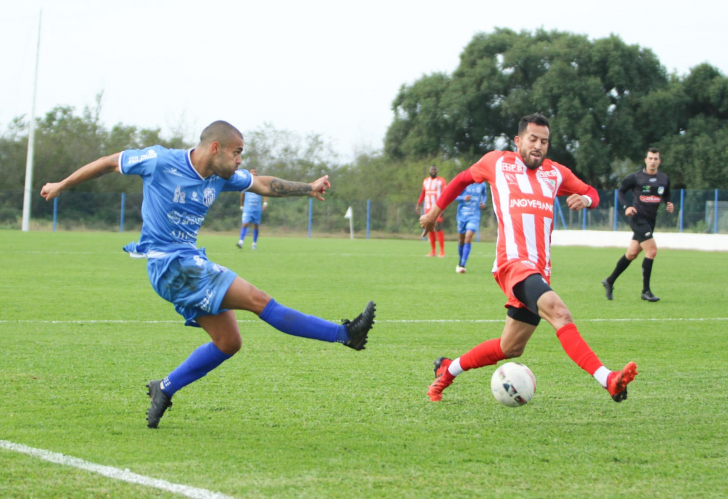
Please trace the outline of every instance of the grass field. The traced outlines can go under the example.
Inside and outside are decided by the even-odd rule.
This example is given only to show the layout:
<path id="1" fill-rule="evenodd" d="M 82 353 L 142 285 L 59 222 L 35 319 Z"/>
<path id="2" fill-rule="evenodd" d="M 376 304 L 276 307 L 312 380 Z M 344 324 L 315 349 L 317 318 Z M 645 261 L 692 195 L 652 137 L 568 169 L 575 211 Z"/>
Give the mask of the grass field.
<path id="1" fill-rule="evenodd" d="M 5 261 L 0 270 L 0 439 L 167 481 L 236 497 L 700 497 L 728 497 L 728 382 L 725 375 L 728 356 L 728 254 L 660 250 L 653 274 L 653 291 L 663 299 L 658 303 L 641 302 L 640 264 L 633 264 L 616 284 L 614 302 L 606 301 L 601 284 L 624 250 L 553 247 L 554 287 L 568 305 L 584 337 L 608 367 L 619 370 L 627 361 L 636 360 L 640 372 L 625 403 L 617 404 L 564 354 L 549 324 L 541 324 L 520 361 L 531 367 L 539 383 L 531 404 L 514 410 L 497 404 L 488 391 L 492 367 L 464 373 L 445 393 L 442 403 L 430 403 L 425 391 L 433 378 L 432 361 L 439 356 L 457 356 L 486 339 L 499 336 L 505 315 L 504 298 L 490 274 L 494 244 L 476 243 L 465 275 L 455 274 L 456 245 L 449 241 L 447 258 L 424 259 L 428 244 L 416 241 L 270 238 L 262 235 L 257 252 L 235 248 L 236 236 L 204 235 L 199 239 L 212 260 L 231 268 L 288 306 L 332 320 L 355 317 L 370 298 L 378 302 L 378 319 L 365 352 L 281 334 L 248 313 L 238 313 L 243 339 L 243 350 L 205 378 L 179 392 L 157 431 L 146 429 L 146 381 L 164 376 L 208 338 L 202 330 L 184 327 L 172 306 L 156 296 L 147 280 L 144 261 L 129 259 L 120 249 L 137 234 L 2 231 L 0 245 Z M 113 479 L 0 447 L 0 497 L 174 497 L 174 493 Z"/>

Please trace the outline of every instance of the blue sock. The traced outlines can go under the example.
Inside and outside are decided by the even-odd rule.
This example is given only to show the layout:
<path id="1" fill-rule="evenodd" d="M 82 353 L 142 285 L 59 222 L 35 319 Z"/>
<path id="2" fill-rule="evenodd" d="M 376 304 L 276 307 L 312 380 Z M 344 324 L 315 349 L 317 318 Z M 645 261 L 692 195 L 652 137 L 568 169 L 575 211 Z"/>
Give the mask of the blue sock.
<path id="1" fill-rule="evenodd" d="M 271 299 L 260 315 L 260 318 L 267 323 L 280 331 L 291 335 L 330 342 L 344 342 L 348 340 L 348 334 L 344 326 L 310 315 L 306 315 L 300 312 L 282 305 Z"/>
<path id="2" fill-rule="evenodd" d="M 257 228 L 253 230 L 253 241 L 254 243 L 257 242 L 259 232 L 259 228 L 258 230 Z"/>
<path id="3" fill-rule="evenodd" d="M 461 260 L 461 266 L 464 267 L 466 263 L 469 256 L 469 254 L 471 250 L 471 243 L 465 243 L 463 247 L 463 254 Z"/>
<path id="4" fill-rule="evenodd" d="M 459 260 L 459 264 L 462 266 L 463 247 L 463 244 L 459 244 L 458 247 Z"/>
<path id="5" fill-rule="evenodd" d="M 216 346 L 211 342 L 199 347 L 181 364 L 168 375 L 162 382 L 162 391 L 166 394 L 170 396 L 185 386 L 203 377 L 209 372 L 217 367 L 223 362 L 233 356 L 224 353 Z"/>
<path id="6" fill-rule="evenodd" d="M 240 240 L 244 240 L 247 234 L 247 227 L 242 227 L 240 233 Z"/>

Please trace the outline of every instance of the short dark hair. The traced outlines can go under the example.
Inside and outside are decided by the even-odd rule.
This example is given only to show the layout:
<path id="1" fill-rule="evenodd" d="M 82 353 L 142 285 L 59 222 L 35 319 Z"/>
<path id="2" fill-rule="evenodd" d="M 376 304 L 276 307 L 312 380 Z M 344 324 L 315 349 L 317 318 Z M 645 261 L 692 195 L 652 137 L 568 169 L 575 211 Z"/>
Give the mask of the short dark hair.
<path id="1" fill-rule="evenodd" d="M 518 132 L 519 137 L 524 134 L 528 126 L 528 125 L 532 123 L 541 126 L 545 126 L 550 129 L 549 121 L 546 117 L 539 113 L 535 113 L 522 117 L 519 123 Z"/>
<path id="2" fill-rule="evenodd" d="M 650 153 L 657 154 L 658 156 L 662 156 L 660 155 L 660 151 L 659 149 L 655 147 L 650 147 L 647 152 Z"/>
<path id="3" fill-rule="evenodd" d="M 218 120 L 207 126 L 202 132 L 200 138 L 200 143 L 209 143 L 216 141 L 224 145 L 234 138 L 238 138 L 242 139 L 243 137 L 242 133 L 235 127 L 226 121 Z"/>

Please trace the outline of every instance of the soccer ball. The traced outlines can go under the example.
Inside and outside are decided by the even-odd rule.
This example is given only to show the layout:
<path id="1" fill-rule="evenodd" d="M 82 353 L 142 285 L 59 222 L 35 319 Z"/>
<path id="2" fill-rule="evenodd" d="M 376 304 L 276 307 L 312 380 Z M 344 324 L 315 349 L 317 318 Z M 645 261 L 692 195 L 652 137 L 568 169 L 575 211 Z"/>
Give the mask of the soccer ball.
<path id="1" fill-rule="evenodd" d="M 518 407 L 527 404 L 532 398 L 535 392 L 536 386 L 536 380 L 531 370 L 526 366 L 522 364 L 513 362 L 508 362 L 498 367 L 493 374 L 491 381 L 491 386 L 492 392 L 496 400 L 502 404 L 509 407 Z"/>

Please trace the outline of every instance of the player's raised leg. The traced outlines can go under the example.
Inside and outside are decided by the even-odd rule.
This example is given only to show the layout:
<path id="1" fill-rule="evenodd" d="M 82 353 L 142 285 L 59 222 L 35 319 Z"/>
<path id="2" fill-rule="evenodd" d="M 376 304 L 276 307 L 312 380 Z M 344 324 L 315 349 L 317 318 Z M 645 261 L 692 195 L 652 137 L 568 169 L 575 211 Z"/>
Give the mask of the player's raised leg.
<path id="1" fill-rule="evenodd" d="M 241 278 L 236 277 L 222 301 L 222 308 L 251 311 L 257 315 L 263 320 L 280 331 L 291 335 L 331 342 L 338 342 L 357 350 L 362 350 L 367 341 L 367 335 L 374 323 L 376 307 L 374 302 L 369 302 L 363 312 L 354 320 L 346 320 L 341 324 L 337 324 L 312 315 L 307 315 L 278 303 L 268 295 Z"/>

